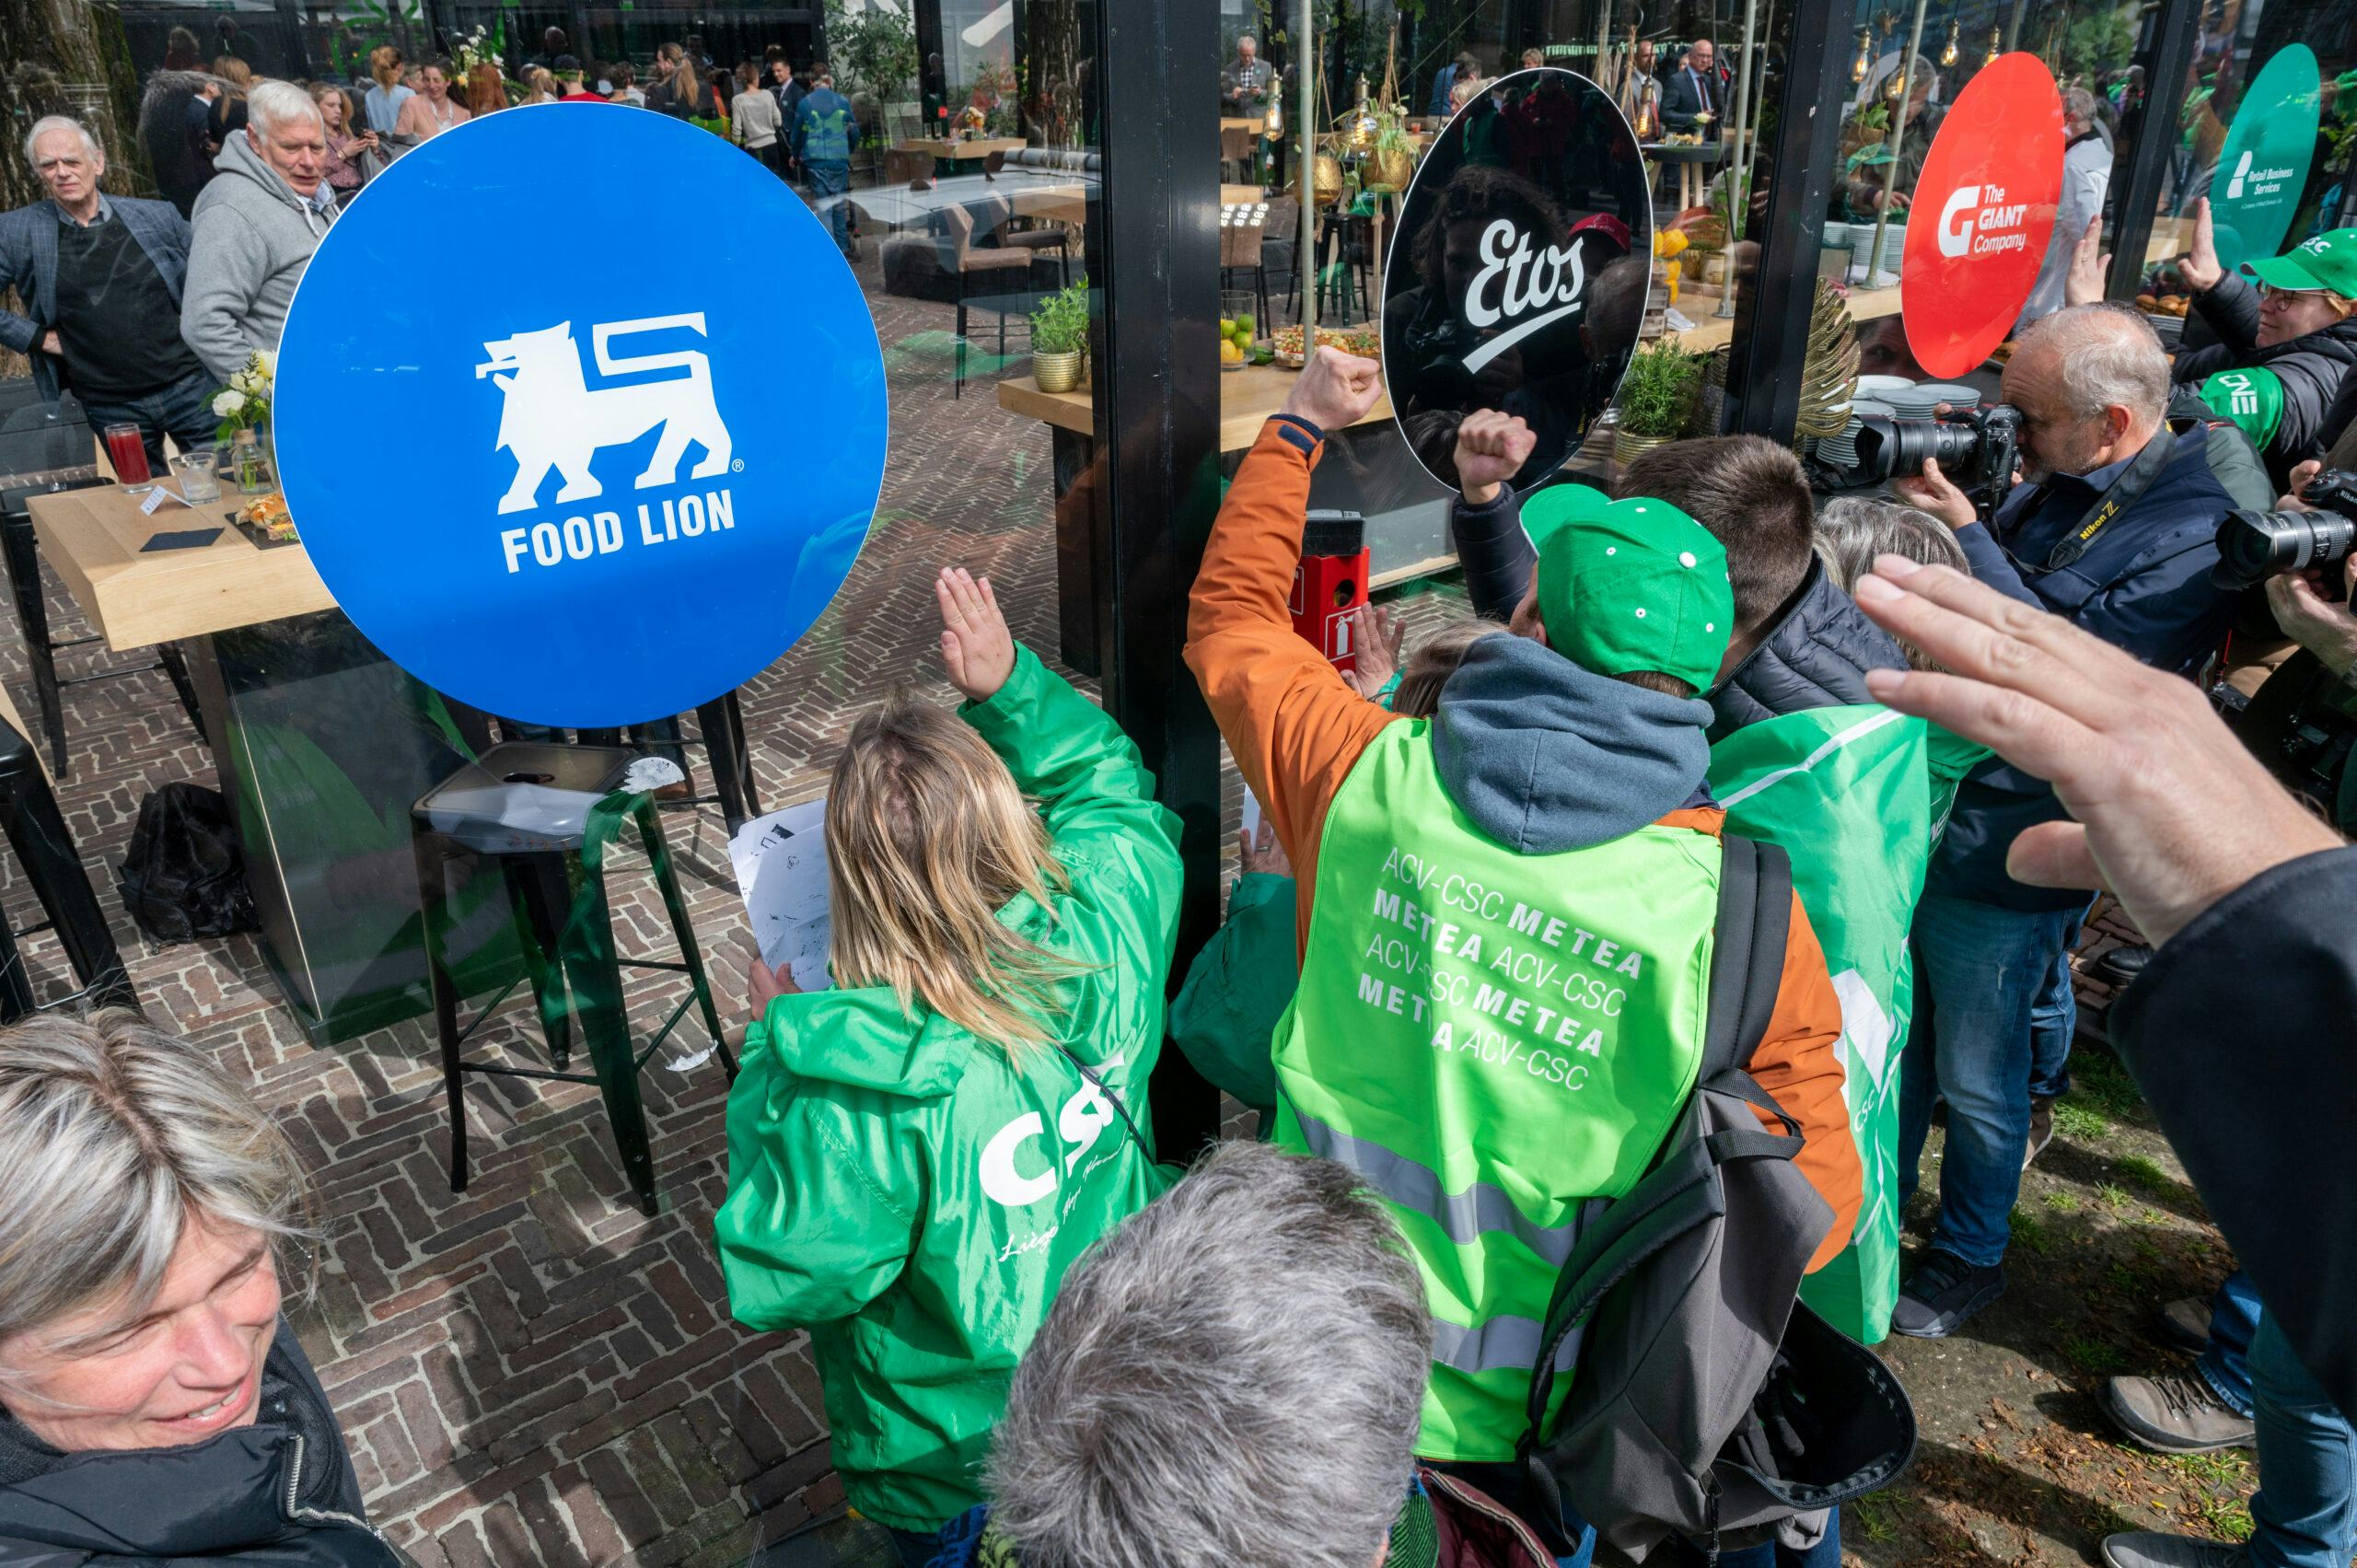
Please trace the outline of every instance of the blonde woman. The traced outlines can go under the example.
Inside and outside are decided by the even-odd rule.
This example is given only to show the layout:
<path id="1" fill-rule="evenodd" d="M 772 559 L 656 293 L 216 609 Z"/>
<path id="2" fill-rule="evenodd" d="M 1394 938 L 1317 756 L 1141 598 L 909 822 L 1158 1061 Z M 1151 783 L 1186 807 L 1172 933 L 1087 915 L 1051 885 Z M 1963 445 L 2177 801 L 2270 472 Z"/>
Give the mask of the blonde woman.
<path id="1" fill-rule="evenodd" d="M 833 775 L 826 810 L 834 989 L 807 993 L 755 962 L 753 1022 L 728 1108 L 729 1191 L 715 1225 L 733 1316 L 756 1330 L 809 1327 L 843 1485 L 853 1505 L 893 1530 L 904 1563 L 926 1562 L 940 1527 L 979 1503 L 978 1472 L 1019 1354 L 1044 1318 L 1064 1272 L 1088 1246 L 1169 1184 L 1151 1148 L 1145 1086 L 1160 1044 L 1181 880 L 1176 816 L 1157 804 L 1135 748 L 1110 719 L 1012 641 L 988 581 L 945 570 L 936 584 L 948 678 L 968 700 L 957 714 L 897 699 L 856 723 Z"/>
<path id="2" fill-rule="evenodd" d="M 406 63 L 400 49 L 388 44 L 372 49 L 368 58 L 369 72 L 376 85 L 369 88 L 363 100 L 366 128 L 382 136 L 395 133 L 403 106 L 414 94 L 402 81 Z"/>
<path id="3" fill-rule="evenodd" d="M 312 98 L 319 106 L 327 152 L 323 178 L 337 195 L 339 205 L 357 192 L 366 177 L 363 158 L 379 150 L 377 134 L 363 126 L 355 134 L 351 123 L 353 117 L 351 94 L 329 82 L 317 82 L 310 88 Z"/>
<path id="4" fill-rule="evenodd" d="M 472 118 L 470 110 L 452 94 L 451 86 L 455 68 L 449 60 L 438 58 L 422 66 L 420 91 L 402 105 L 396 128 L 398 134 L 422 143 Z"/>
<path id="5" fill-rule="evenodd" d="M 528 64 L 520 75 L 526 87 L 525 95 L 519 99 L 518 106 L 527 106 L 558 101 L 560 97 L 552 73 L 545 67 Z"/>
<path id="6" fill-rule="evenodd" d="M 299 1262 L 308 1231 L 305 1179 L 296 1152 L 253 1096 L 191 1047 L 118 1010 L 80 1021 L 52 1015 L 0 1029 L 0 1163 L 8 1198 L 0 1207 L 0 1562 L 133 1565 L 203 1562 L 395 1568 L 409 1562 L 375 1534 L 333 1411 L 281 1309 L 284 1274 Z"/>

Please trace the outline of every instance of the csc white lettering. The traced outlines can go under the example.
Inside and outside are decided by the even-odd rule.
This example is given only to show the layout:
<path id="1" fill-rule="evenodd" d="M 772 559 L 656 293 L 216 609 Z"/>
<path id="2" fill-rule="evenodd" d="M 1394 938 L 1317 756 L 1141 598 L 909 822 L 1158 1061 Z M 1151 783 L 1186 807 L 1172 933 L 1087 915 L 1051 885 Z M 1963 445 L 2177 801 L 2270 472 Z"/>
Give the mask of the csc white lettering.
<path id="1" fill-rule="evenodd" d="M 1045 1135 L 1045 1121 L 1038 1111 L 1028 1111 L 1009 1122 L 986 1143 L 979 1163 L 979 1175 L 985 1195 L 1000 1205 L 1012 1208 L 1030 1205 L 1055 1191 L 1059 1180 L 1053 1162 L 1037 1175 L 1024 1176 L 1016 1167 L 1016 1154 L 1023 1144 Z M 1060 1109 L 1057 1130 L 1062 1142 L 1074 1149 L 1087 1148 L 1116 1117 L 1110 1103 L 1093 1083 L 1086 1083 Z M 1119 1069 L 1125 1058 L 1117 1054 L 1105 1064 L 1104 1072 Z"/>

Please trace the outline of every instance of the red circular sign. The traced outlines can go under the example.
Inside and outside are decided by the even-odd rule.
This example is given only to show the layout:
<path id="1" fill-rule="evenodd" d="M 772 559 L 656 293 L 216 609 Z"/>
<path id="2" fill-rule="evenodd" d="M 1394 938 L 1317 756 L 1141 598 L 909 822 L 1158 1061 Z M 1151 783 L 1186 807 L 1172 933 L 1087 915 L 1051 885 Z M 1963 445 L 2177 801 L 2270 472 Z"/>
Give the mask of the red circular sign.
<path id="1" fill-rule="evenodd" d="M 1933 377 L 1956 377 L 1978 367 L 2012 330 L 2046 260 L 2061 186 L 2064 146 L 2062 104 L 2049 66 L 2033 53 L 2017 51 L 1983 68 L 1960 93 L 1933 138 L 1910 205 L 1901 271 L 1902 319 L 1910 351 Z"/>

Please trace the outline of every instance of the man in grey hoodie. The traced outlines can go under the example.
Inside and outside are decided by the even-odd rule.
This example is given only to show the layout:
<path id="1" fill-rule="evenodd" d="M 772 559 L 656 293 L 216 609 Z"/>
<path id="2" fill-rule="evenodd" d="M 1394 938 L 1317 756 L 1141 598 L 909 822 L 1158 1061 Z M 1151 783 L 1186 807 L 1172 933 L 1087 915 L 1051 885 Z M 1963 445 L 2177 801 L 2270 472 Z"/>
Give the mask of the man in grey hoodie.
<path id="1" fill-rule="evenodd" d="M 332 191 L 324 179 L 327 150 L 320 111 L 308 94 L 289 82 L 260 83 L 250 95 L 248 128 L 228 137 L 216 159 L 216 175 L 198 196 L 181 315 L 181 335 L 210 374 L 224 383 L 259 351 L 275 352 L 299 278 L 337 213 Z"/>

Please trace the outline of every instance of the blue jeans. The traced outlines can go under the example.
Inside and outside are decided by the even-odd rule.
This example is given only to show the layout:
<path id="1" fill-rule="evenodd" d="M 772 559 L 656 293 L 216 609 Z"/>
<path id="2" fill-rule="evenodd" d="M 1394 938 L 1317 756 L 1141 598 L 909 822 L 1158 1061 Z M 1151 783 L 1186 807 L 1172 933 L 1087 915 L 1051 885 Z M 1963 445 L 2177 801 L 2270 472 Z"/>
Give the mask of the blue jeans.
<path id="1" fill-rule="evenodd" d="M 811 195 L 815 198 L 842 195 L 849 190 L 849 163 L 829 162 L 807 162 L 804 167 Z M 826 215 L 830 232 L 839 248 L 847 255 L 855 255 L 855 246 L 851 234 L 852 224 L 849 203 L 839 201 L 830 207 Z"/>
<path id="2" fill-rule="evenodd" d="M 2196 1370 L 2223 1403 L 2245 1417 L 2252 1416 L 2254 1408 L 2252 1376 L 2247 1360 L 2260 1315 L 2259 1299 L 2247 1274 L 2238 1270 L 2227 1277 L 2214 1295 L 2209 1343 L 2196 1363 Z"/>
<path id="3" fill-rule="evenodd" d="M 1997 1264 L 2004 1255 L 2027 1142 L 2034 1015 L 2053 981 L 2056 960 L 2084 911 L 2024 912 L 1926 891 L 1917 905 L 1911 933 L 1918 980 L 1932 997 L 1933 1051 L 1903 1053 L 1898 1158 L 1902 1204 L 1912 1195 L 1934 1098 L 1945 1098 L 1949 1111 L 1933 1247 L 1977 1267 Z"/>
<path id="4" fill-rule="evenodd" d="M 165 475 L 164 436 L 168 434 L 183 450 L 216 442 L 219 421 L 211 409 L 211 399 L 220 390 L 208 373 L 200 369 L 154 392 L 122 402 L 84 399 L 84 409 L 93 432 L 101 432 L 109 424 L 130 423 L 139 426 L 152 472 L 160 477 Z"/>
<path id="5" fill-rule="evenodd" d="M 2074 921 L 2055 958 L 2052 970 L 2031 1012 L 2031 1061 L 2028 1089 L 2033 1098 L 2057 1098 L 2070 1089 L 2068 1064 L 2075 1027 L 2076 1011 L 2070 957 L 2078 936 L 2078 923 Z"/>
<path id="6" fill-rule="evenodd" d="M 2261 1486 L 2248 1504 L 2255 1527 L 2247 1546 L 2253 1568 L 2347 1568 L 2357 1544 L 2357 1439 L 2349 1422 L 2297 1358 L 2270 1318 L 2262 1315 L 2250 1346 L 2248 1363 L 2254 1402 Z"/>

